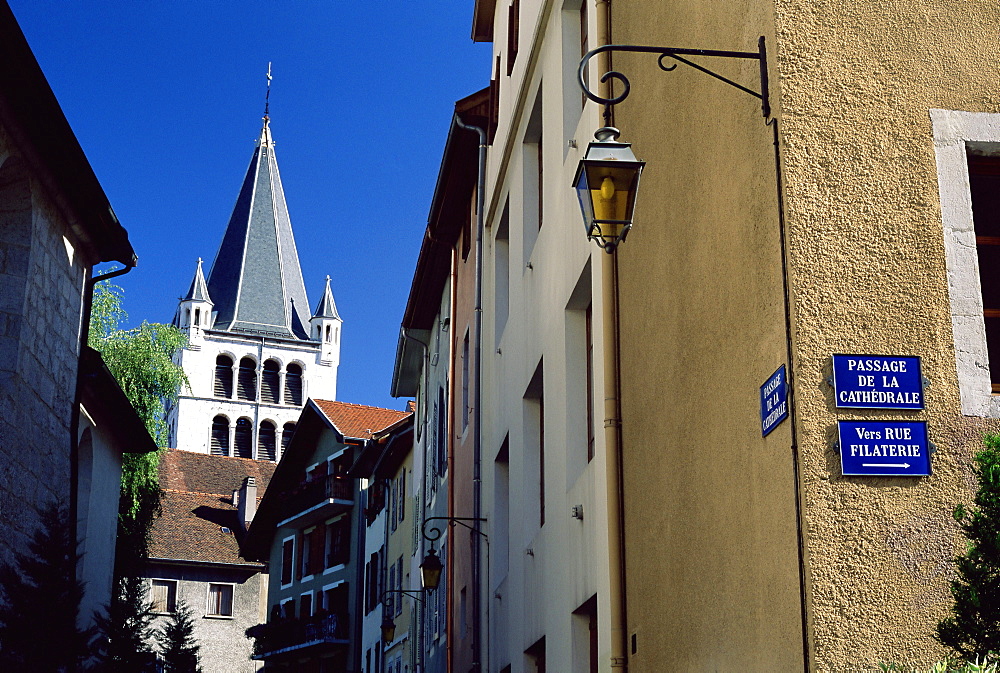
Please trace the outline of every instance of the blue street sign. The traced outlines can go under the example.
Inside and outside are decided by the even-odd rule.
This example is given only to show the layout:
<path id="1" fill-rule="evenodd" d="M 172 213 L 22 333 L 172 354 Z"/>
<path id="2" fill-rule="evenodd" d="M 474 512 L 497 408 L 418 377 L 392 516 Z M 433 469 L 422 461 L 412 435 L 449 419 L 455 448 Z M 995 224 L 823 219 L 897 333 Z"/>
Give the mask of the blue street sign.
<path id="1" fill-rule="evenodd" d="M 766 436 L 785 419 L 788 417 L 788 406 L 787 383 L 785 366 L 783 364 L 760 388 L 760 412 L 762 436 Z"/>
<path id="2" fill-rule="evenodd" d="M 931 475 L 929 445 L 927 435 L 926 422 L 874 421 L 838 421 L 839 440 L 843 475 L 890 476 L 927 476 Z"/>
<path id="3" fill-rule="evenodd" d="M 833 359 L 833 384 L 837 408 L 924 409 L 923 386 L 920 358 L 908 356 L 845 355 L 834 354 Z"/>

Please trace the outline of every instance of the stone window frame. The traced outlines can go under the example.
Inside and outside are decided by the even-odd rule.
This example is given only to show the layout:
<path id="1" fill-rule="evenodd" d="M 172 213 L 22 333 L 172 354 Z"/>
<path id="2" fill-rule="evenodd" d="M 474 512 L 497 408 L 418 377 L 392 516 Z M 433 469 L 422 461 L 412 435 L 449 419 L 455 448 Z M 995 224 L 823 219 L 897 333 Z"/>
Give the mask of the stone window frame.
<path id="1" fill-rule="evenodd" d="M 978 263 L 967 158 L 968 149 L 1000 151 L 1000 114 L 930 109 L 936 159 L 956 363 L 962 413 L 967 416 L 1000 417 L 1000 395 L 992 395 Z"/>

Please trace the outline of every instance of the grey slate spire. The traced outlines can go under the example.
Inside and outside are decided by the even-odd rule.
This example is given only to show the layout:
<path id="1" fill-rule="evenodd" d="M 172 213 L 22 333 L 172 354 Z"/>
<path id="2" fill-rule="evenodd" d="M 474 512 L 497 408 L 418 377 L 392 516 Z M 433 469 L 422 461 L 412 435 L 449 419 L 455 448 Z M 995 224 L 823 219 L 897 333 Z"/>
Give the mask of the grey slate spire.
<path id="1" fill-rule="evenodd" d="M 209 275 L 207 286 L 215 302 L 216 319 L 214 329 L 246 334 L 308 339 L 307 325 L 309 320 L 308 301 L 274 151 L 274 144 L 269 127 L 269 118 L 265 115 L 262 130 L 226 231 Z"/>
<path id="2" fill-rule="evenodd" d="M 326 285 L 323 295 L 314 312 L 313 318 L 324 318 L 341 320 L 331 290 L 331 279 L 329 275 L 326 278 Z"/>
<path id="3" fill-rule="evenodd" d="M 203 273 L 202 266 L 203 262 L 201 258 L 198 258 L 197 269 L 189 289 L 182 301 L 200 301 L 212 303 Z"/>

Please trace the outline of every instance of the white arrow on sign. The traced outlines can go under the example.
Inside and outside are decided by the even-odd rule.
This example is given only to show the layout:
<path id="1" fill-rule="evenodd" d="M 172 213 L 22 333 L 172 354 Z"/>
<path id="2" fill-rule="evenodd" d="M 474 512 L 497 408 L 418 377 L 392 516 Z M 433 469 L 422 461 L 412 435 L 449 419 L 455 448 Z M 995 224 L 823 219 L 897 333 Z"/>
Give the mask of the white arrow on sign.
<path id="1" fill-rule="evenodd" d="M 865 467 L 895 468 L 909 468 L 911 464 L 905 463 L 901 464 L 861 464 Z"/>

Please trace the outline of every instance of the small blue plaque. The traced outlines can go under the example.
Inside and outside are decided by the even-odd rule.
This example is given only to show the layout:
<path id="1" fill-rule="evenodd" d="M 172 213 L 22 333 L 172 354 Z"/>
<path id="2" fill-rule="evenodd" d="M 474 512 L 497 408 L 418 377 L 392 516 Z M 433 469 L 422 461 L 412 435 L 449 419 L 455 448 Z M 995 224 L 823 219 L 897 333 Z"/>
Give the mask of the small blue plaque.
<path id="1" fill-rule="evenodd" d="M 924 400 L 920 358 L 911 356 L 845 355 L 834 354 L 833 359 L 833 384 L 837 408 L 847 408 L 924 409 Z"/>
<path id="2" fill-rule="evenodd" d="M 843 476 L 927 476 L 931 475 L 929 447 L 927 436 L 926 422 L 874 421 L 838 421 L 838 427 Z"/>
<path id="3" fill-rule="evenodd" d="M 784 420 L 788 417 L 788 401 L 785 365 L 782 365 L 760 388 L 760 412 L 762 436 L 766 436 Z"/>

